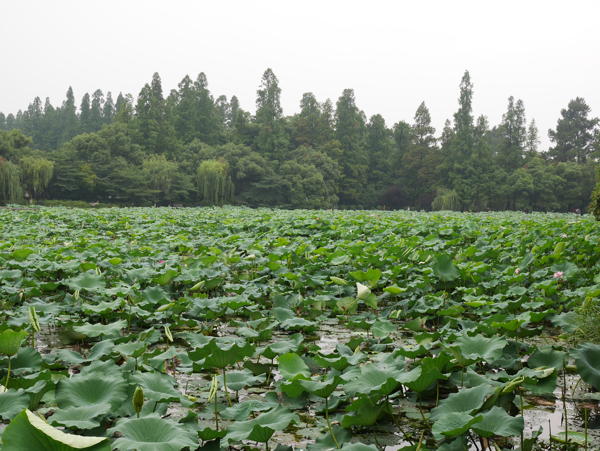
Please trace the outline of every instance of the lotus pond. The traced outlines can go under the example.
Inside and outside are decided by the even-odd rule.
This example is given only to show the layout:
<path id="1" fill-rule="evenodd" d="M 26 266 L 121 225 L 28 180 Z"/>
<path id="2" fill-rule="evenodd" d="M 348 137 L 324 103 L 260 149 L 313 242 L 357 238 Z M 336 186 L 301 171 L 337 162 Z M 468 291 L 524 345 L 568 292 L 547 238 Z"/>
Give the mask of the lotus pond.
<path id="1" fill-rule="evenodd" d="M 600 331 L 600 226 L 588 216 L 508 213 L 478 214 L 394 212 L 252 210 L 240 208 L 188 209 L 128 209 L 0 208 L 0 413 L 2 450 L 194 450 L 198 449 L 419 450 L 599 449 Z"/>

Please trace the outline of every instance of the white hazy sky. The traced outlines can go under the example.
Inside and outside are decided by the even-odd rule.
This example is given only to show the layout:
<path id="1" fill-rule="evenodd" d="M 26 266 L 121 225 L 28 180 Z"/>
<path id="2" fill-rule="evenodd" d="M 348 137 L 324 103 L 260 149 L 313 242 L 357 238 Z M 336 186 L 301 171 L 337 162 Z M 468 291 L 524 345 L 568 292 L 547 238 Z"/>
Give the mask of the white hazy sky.
<path id="1" fill-rule="evenodd" d="M 475 86 L 474 113 L 487 115 L 492 125 L 499 122 L 510 95 L 524 100 L 528 119 L 535 118 L 546 146 L 548 128 L 554 127 L 560 112 L 573 97 L 584 97 L 595 115 L 600 114 L 600 2 L 596 0 L 520 0 L 386 1 L 320 0 L 287 1 L 263 0 L 173 0 L 167 1 L 145 0 L 0 0 L 0 45 L 2 60 L 0 71 L 0 110 L 6 113 L 24 109 L 35 96 L 48 97 L 59 106 L 69 85 L 73 87 L 78 102 L 83 92 L 96 90 L 137 93 L 156 71 L 161 75 L 165 94 L 188 73 L 194 78 L 201 71 L 206 73 L 212 95 L 237 95 L 244 109 L 254 111 L 256 91 L 263 71 L 271 66 L 280 81 L 284 114 L 296 113 L 302 92 L 313 91 L 320 100 L 330 98 L 335 102 L 344 88 L 354 88 L 358 105 L 368 116 L 380 112 L 390 126 L 399 120 L 412 121 L 415 110 L 423 99 L 429 107 L 438 133 L 457 108 L 458 84 L 465 69 L 469 69 Z"/>

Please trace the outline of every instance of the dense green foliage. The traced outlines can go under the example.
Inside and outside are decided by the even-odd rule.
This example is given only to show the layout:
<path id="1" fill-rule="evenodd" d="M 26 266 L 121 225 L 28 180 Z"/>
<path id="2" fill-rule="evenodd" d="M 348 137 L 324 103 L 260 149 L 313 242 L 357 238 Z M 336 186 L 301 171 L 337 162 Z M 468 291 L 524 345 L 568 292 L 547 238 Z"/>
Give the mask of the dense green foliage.
<path id="1" fill-rule="evenodd" d="M 599 183 L 597 183 L 592 193 L 591 200 L 589 207 L 590 214 L 591 212 L 597 220 L 600 220 L 600 181 L 599 179 Z"/>
<path id="2" fill-rule="evenodd" d="M 409 208 L 413 209 L 574 211 L 586 209 L 595 183 L 594 165 L 600 153 L 599 120 L 590 116 L 590 107 L 578 96 L 562 111 L 555 130 L 548 131 L 552 146 L 546 153 L 538 150 L 538 131 L 533 119 L 527 125 L 523 101 L 510 97 L 501 123 L 491 128 L 485 116 L 475 117 L 472 108 L 473 84 L 467 71 L 460 84 L 459 107 L 438 138 L 431 124 L 430 112 L 424 102 L 418 106 L 412 124 L 401 121 L 389 127 L 378 113 L 368 119 L 358 106 L 353 89 L 345 89 L 335 104 L 328 100 L 320 103 L 311 92 L 302 95 L 299 114 L 284 117 L 280 102 L 281 89 L 274 73 L 269 68 L 263 75 L 257 94 L 255 115 L 242 109 L 237 98 L 212 97 L 205 74 L 201 73 L 195 81 L 186 75 L 176 88 L 165 94 L 158 73 L 136 96 L 119 94 L 116 101 L 98 89 L 92 95 L 84 94 L 78 109 L 72 88 L 60 108 L 36 98 L 24 112 L 0 116 L 0 156 L 17 165 L 32 166 L 22 159 L 38 149 L 36 167 L 46 167 L 44 173 L 23 171 L 22 191 L 34 199 L 38 197 L 129 205 L 211 205 L 234 204 L 296 208 Z M 5 192 L 0 202 L 12 202 L 20 191 L 12 187 L 9 198 Z M 42 184 L 52 164 L 53 170 L 50 184 Z M 3 172 L 16 172 L 7 166 Z M 5 174 L 2 183 L 9 185 Z"/>
<path id="3" fill-rule="evenodd" d="M 123 449 L 152 450 L 255 449 L 255 443 L 294 445 L 295 449 L 375 450 L 380 440 L 405 450 L 468 450 L 468 439 L 485 449 L 549 449 L 536 441 L 538 425 L 548 432 L 548 423 L 525 426 L 529 413 L 542 396 L 553 402 L 568 370 L 580 389 L 600 388 L 600 345 L 588 342 L 599 335 L 584 335 L 590 318 L 581 323 L 579 313 L 589 315 L 600 294 L 600 225 L 588 216 L 511 213 L 443 213 L 281 210 L 230 208 L 180 209 L 76 209 L 32 207 L 0 209 L 0 384 L 0 420 L 8 424 L 1 437 L 4 450 L 43 449 Z M 593 444 L 593 436 L 573 429 L 573 420 L 552 429 L 552 441 Z M 575 333 L 581 342 L 573 346 L 559 337 Z M 582 410 L 597 398 L 597 393 L 589 393 Z"/>

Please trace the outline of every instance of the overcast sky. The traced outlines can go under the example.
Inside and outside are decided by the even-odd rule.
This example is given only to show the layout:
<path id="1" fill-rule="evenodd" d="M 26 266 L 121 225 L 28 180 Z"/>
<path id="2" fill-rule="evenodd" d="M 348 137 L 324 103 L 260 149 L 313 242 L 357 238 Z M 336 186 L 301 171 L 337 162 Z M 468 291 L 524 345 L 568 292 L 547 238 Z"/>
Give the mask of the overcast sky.
<path id="1" fill-rule="evenodd" d="M 83 92 L 96 90 L 137 93 L 156 71 L 161 75 L 165 95 L 188 73 L 194 79 L 199 72 L 206 72 L 212 95 L 237 95 L 244 109 L 254 111 L 256 93 L 263 71 L 271 66 L 280 82 L 284 115 L 296 113 L 302 93 L 312 91 L 321 100 L 338 98 L 344 88 L 354 88 L 358 105 L 369 116 L 380 112 L 390 126 L 399 120 L 411 121 L 417 107 L 423 99 L 429 107 L 438 133 L 457 108 L 458 85 L 465 69 L 469 69 L 474 85 L 474 113 L 487 115 L 492 125 L 500 121 L 510 95 L 524 100 L 528 120 L 535 118 L 545 145 L 548 128 L 555 127 L 561 109 L 575 96 L 585 97 L 594 115 L 600 114 L 600 2 L 596 0 L 546 1 L 481 0 L 393 1 L 305 0 L 301 1 L 115 0 L 0 0 L 1 27 L 0 110 L 6 113 L 24 109 L 35 96 L 48 97 L 59 106 L 69 85 L 73 87 L 78 102 Z"/>

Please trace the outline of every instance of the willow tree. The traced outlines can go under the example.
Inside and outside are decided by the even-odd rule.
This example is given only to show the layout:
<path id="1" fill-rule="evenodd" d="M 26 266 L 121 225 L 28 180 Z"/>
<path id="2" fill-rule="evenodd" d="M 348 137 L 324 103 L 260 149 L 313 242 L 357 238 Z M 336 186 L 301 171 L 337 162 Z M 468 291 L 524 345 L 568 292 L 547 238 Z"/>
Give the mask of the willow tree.
<path id="1" fill-rule="evenodd" d="M 22 197 L 22 190 L 20 182 L 20 170 L 18 166 L 0 157 L 0 204 L 13 203 L 18 202 Z"/>
<path id="2" fill-rule="evenodd" d="M 452 190 L 440 189 L 437 195 L 432 202 L 431 208 L 438 211 L 443 210 L 449 210 L 460 211 L 461 202 L 459 197 L 456 191 Z"/>
<path id="3" fill-rule="evenodd" d="M 21 177 L 23 186 L 32 198 L 30 199 L 38 199 L 44 192 L 48 186 L 52 178 L 54 171 L 54 162 L 41 157 L 25 156 L 20 159 Z"/>
<path id="4" fill-rule="evenodd" d="M 198 188 L 200 201 L 204 204 L 211 205 L 222 205 L 233 198 L 234 186 L 229 173 L 229 166 L 225 160 L 204 160 L 197 169 L 196 174 L 196 181 Z"/>
<path id="5" fill-rule="evenodd" d="M 142 164 L 142 172 L 150 188 L 154 193 L 154 203 L 168 203 L 173 201 L 174 194 L 173 192 L 178 174 L 179 167 L 176 162 L 168 160 L 163 153 L 159 155 L 152 155 L 146 158 Z"/>

